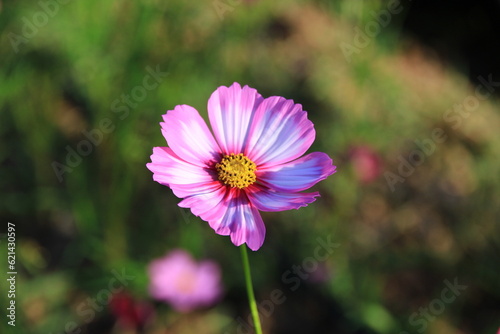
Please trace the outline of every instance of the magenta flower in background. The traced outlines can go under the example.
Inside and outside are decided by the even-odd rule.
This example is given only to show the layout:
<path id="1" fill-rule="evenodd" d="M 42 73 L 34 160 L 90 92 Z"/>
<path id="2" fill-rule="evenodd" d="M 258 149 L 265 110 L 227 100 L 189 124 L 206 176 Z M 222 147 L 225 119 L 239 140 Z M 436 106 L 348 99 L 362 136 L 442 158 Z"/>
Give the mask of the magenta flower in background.
<path id="1" fill-rule="evenodd" d="M 148 265 L 148 272 L 150 280 L 149 291 L 151 296 L 156 299 L 166 302 L 179 312 L 188 312 L 198 308 L 206 307 L 214 304 L 220 298 L 222 293 L 220 268 L 215 262 L 206 260 L 197 263 L 188 253 L 182 250 L 175 250 L 161 258 L 154 260 Z"/>
<path id="2" fill-rule="evenodd" d="M 363 183 L 369 183 L 375 180 L 381 174 L 382 166 L 381 158 L 373 149 L 368 146 L 356 146 L 350 150 L 350 159 L 353 165 L 354 171 L 359 181 Z"/>
<path id="3" fill-rule="evenodd" d="M 316 152 L 300 157 L 309 149 L 315 138 L 315 130 L 302 106 L 282 97 L 274 96 L 264 99 L 255 89 L 235 83 L 229 87 L 221 86 L 211 96 L 208 102 L 208 113 L 213 135 L 196 109 L 186 105 L 179 105 L 163 115 L 162 132 L 170 147 L 155 147 L 148 167 L 153 173 L 154 180 L 171 188 L 176 196 L 183 199 L 178 206 L 191 209 L 193 214 L 202 218 L 220 235 L 229 235 L 236 246 L 246 243 L 251 250 L 260 249 L 265 237 L 265 227 L 259 211 L 282 211 L 306 206 L 319 196 L 319 192 L 300 193 L 336 171 L 328 154 Z"/>

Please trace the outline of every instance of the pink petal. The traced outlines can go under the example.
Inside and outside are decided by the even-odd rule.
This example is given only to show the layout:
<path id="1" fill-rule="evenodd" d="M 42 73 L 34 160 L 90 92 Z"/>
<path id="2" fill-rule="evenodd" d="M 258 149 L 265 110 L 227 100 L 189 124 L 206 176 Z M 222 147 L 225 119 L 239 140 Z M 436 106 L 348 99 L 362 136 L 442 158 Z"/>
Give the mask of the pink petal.
<path id="1" fill-rule="evenodd" d="M 211 305 L 218 300 L 221 294 L 222 290 L 220 283 L 220 268 L 214 261 L 204 261 L 197 263 L 189 254 L 182 250 L 174 250 L 164 257 L 154 260 L 149 264 L 148 269 L 150 280 L 149 290 L 151 295 L 156 299 L 168 302 L 173 308 L 180 312 L 187 312 L 197 308 Z M 186 286 L 181 286 L 184 281 Z"/>
<path id="2" fill-rule="evenodd" d="M 170 187 L 175 195 L 180 198 L 184 198 L 196 195 L 200 195 L 213 192 L 218 190 L 221 186 L 220 181 L 214 181 L 210 182 L 205 182 L 189 184 L 171 184 Z"/>
<path id="3" fill-rule="evenodd" d="M 182 159 L 169 147 L 155 147 L 151 156 L 151 162 L 146 165 L 149 170 L 153 172 L 153 179 L 162 184 L 172 187 L 173 184 L 194 184 L 201 183 L 201 184 L 213 182 L 217 178 L 210 169 L 201 167 L 198 165 L 194 165 Z"/>
<path id="4" fill-rule="evenodd" d="M 276 191 L 262 186 L 257 186 L 253 185 L 247 192 L 247 194 L 251 203 L 260 211 L 281 211 L 300 208 L 306 206 L 316 200 L 314 198 L 319 196 L 319 192 L 307 193 L 293 193 Z"/>
<path id="5" fill-rule="evenodd" d="M 160 123 L 162 127 L 162 132 L 169 146 L 176 154 L 184 160 L 193 164 L 201 166 L 209 166 L 211 162 L 220 160 L 220 149 L 208 128 L 205 122 L 199 114 L 197 110 L 187 105 L 180 105 L 169 111 L 163 116 L 164 122 Z"/>
<path id="6" fill-rule="evenodd" d="M 292 192 L 298 192 L 309 188 L 321 180 L 325 179 L 336 171 L 336 167 L 332 165 L 332 160 L 327 154 L 320 152 L 314 152 L 296 160 L 282 165 L 257 170 L 256 174 L 259 181 L 266 186 L 279 191 Z"/>
<path id="7" fill-rule="evenodd" d="M 149 290 L 151 295 L 155 298 L 160 299 L 168 299 L 171 297 L 176 295 L 176 287 L 172 283 L 183 272 L 194 272 L 197 266 L 189 254 L 182 250 L 177 250 L 170 253 L 168 256 L 154 260 L 148 265 L 148 270 L 151 281 Z"/>
<path id="8" fill-rule="evenodd" d="M 211 190 L 209 185 L 205 189 L 201 188 L 196 189 L 199 193 L 193 195 L 186 198 L 178 204 L 180 207 L 189 208 L 194 215 L 199 217 L 206 221 L 222 219 L 227 209 L 226 196 L 227 198 L 227 187 L 219 183 L 216 185 L 214 184 Z"/>
<path id="9" fill-rule="evenodd" d="M 220 268 L 218 264 L 212 261 L 206 260 L 199 263 L 197 275 L 197 288 L 195 292 L 200 301 L 200 305 L 204 305 L 208 306 L 212 304 L 218 300 L 222 293 L 222 287 L 220 283 L 221 277 Z"/>
<path id="10" fill-rule="evenodd" d="M 243 152 L 244 147 L 248 132 L 250 122 L 257 107 L 263 99 L 261 95 L 254 89 L 247 86 L 241 87 L 238 83 L 234 83 L 229 87 L 221 86 L 212 94 L 208 102 L 208 110 L 210 122 L 219 144 L 225 154 L 235 153 L 236 154 Z"/>
<path id="11" fill-rule="evenodd" d="M 232 243 L 238 246 L 246 243 L 250 249 L 256 251 L 262 246 L 265 236 L 265 227 L 260 214 L 256 207 L 250 203 L 245 191 L 235 188 L 230 188 L 227 198 L 227 210 L 225 214 L 221 219 L 209 221 L 210 226 L 220 235 L 230 235 Z"/>
<path id="12" fill-rule="evenodd" d="M 296 104 L 291 100 L 287 100 L 281 97 L 274 96 L 266 99 L 259 105 L 254 115 L 248 137 L 246 150 L 244 153 L 259 166 L 269 166 L 284 163 L 295 159 L 304 154 L 314 141 L 315 135 L 315 131 L 312 122 L 307 119 L 307 113 L 302 110 L 301 104 Z"/>

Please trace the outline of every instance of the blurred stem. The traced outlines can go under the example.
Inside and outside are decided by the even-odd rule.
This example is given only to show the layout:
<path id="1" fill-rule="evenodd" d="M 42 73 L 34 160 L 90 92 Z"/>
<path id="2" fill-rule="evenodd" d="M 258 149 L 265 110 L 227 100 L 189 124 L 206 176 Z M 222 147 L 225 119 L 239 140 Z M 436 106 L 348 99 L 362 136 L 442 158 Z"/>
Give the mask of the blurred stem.
<path id="1" fill-rule="evenodd" d="M 247 292 L 249 300 L 249 303 L 251 311 L 255 329 L 256 334 L 262 334 L 262 332 L 260 320 L 255 299 L 252 282 L 251 275 L 250 267 L 248 257 L 247 248 L 245 244 L 240 246 L 242 257 Z"/>

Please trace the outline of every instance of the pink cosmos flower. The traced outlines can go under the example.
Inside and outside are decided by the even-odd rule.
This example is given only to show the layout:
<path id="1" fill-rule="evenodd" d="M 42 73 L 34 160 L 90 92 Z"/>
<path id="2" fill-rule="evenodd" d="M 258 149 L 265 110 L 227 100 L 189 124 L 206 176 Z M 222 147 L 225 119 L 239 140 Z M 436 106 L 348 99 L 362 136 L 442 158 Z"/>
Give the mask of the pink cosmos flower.
<path id="1" fill-rule="evenodd" d="M 215 262 L 206 260 L 198 263 L 194 261 L 190 255 L 184 251 L 179 249 L 171 252 L 164 257 L 154 260 L 149 264 L 148 269 L 150 280 L 149 293 L 154 298 L 169 303 L 174 309 L 180 312 L 188 312 L 195 309 L 212 305 L 220 298 L 222 291 L 220 279 L 221 279 L 220 268 Z"/>
<path id="2" fill-rule="evenodd" d="M 235 83 L 229 87 L 221 86 L 211 96 L 208 102 L 208 114 L 214 137 L 197 110 L 187 105 L 179 105 L 163 115 L 162 132 L 169 147 L 153 147 L 152 162 L 146 165 L 153 173 L 154 180 L 171 188 L 176 196 L 183 199 L 178 206 L 185 208 L 190 208 L 193 214 L 202 218 L 220 235 L 229 235 L 236 246 L 246 243 L 251 250 L 260 249 L 265 237 L 265 227 L 259 211 L 280 211 L 300 208 L 314 201 L 319 192 L 300 193 L 336 171 L 328 154 L 316 152 L 300 157 L 309 149 L 315 138 L 315 130 L 302 106 L 282 97 L 274 96 L 264 99 L 255 89 Z"/>

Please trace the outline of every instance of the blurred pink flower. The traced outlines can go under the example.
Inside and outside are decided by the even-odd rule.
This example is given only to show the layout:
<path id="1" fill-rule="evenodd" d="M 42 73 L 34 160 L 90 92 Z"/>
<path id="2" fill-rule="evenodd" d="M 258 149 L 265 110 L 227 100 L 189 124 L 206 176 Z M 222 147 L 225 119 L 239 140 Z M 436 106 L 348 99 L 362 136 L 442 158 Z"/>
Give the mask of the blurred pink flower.
<path id="1" fill-rule="evenodd" d="M 194 261 L 190 255 L 182 250 L 175 250 L 161 258 L 154 260 L 149 264 L 148 269 L 150 280 L 149 293 L 154 298 L 169 303 L 173 308 L 180 312 L 188 312 L 195 309 L 213 305 L 220 298 L 222 291 L 220 279 L 221 279 L 220 268 L 215 262 L 206 260 L 198 263 Z"/>
<path id="2" fill-rule="evenodd" d="M 371 148 L 367 146 L 358 146 L 351 149 L 349 154 L 352 165 L 353 165 L 354 171 L 359 181 L 363 183 L 369 183 L 373 181 L 380 175 L 381 171 L 381 160 L 378 154 Z"/>
<path id="3" fill-rule="evenodd" d="M 235 83 L 229 87 L 221 86 L 211 96 L 208 102 L 208 114 L 215 138 L 196 109 L 186 105 L 179 105 L 163 115 L 162 132 L 170 147 L 155 147 L 148 167 L 153 173 L 154 180 L 171 188 L 176 196 L 183 199 L 178 206 L 191 209 L 194 215 L 201 217 L 220 235 L 229 235 L 236 246 L 246 243 L 250 249 L 257 250 L 262 246 L 265 236 L 265 227 L 259 211 L 282 211 L 306 206 L 319 196 L 318 192 L 300 193 L 334 173 L 336 168 L 326 153 L 316 152 L 303 156 L 315 139 L 315 129 L 301 105 L 282 97 L 274 96 L 264 99 L 255 89 Z"/>

